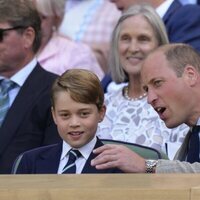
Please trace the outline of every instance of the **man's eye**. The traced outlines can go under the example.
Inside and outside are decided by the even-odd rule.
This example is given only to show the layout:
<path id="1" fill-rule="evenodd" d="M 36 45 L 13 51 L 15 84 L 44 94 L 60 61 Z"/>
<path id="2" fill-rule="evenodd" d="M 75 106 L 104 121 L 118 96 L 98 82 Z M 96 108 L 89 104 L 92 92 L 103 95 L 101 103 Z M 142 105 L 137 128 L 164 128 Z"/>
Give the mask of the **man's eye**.
<path id="1" fill-rule="evenodd" d="M 158 87 L 161 86 L 162 82 L 161 80 L 157 80 L 155 81 L 154 82 L 154 86 Z"/>

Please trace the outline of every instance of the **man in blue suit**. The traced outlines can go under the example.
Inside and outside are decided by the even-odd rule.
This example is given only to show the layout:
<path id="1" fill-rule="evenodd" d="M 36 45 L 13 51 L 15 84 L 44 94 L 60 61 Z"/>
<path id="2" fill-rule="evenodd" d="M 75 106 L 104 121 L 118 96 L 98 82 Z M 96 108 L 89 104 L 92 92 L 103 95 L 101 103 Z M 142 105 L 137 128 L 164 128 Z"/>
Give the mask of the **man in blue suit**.
<path id="1" fill-rule="evenodd" d="M 115 3 L 118 8 L 118 9 L 122 10 L 126 9 L 132 5 L 139 3 L 147 3 L 153 6 L 163 20 L 165 24 L 170 42 L 175 43 L 179 42 L 189 44 L 193 47 L 198 51 L 200 52 L 200 6 L 196 5 L 189 4 L 187 5 L 183 5 L 177 0 L 123 0 L 110 0 L 110 1 Z M 102 80 L 102 84 L 104 88 L 106 92 L 106 88 L 110 81 L 110 77 L 108 76 Z"/>
<path id="2" fill-rule="evenodd" d="M 133 5 L 137 3 L 147 3 L 153 6 L 156 10 L 165 23 L 168 34 L 169 40 L 171 42 L 180 42 L 184 43 L 189 44 L 195 48 L 196 50 L 200 51 L 200 7 L 196 5 L 182 5 L 179 0 L 125 0 L 111 0 L 111 2 L 114 2 L 119 9 L 122 10 L 126 9 L 132 5 Z"/>
<path id="3" fill-rule="evenodd" d="M 115 168 L 98 170 L 90 164 L 92 159 L 96 157 L 92 150 L 104 145 L 96 136 L 97 124 L 102 121 L 105 113 L 104 98 L 104 94 L 99 80 L 95 74 L 87 70 L 81 69 L 72 69 L 67 71 L 58 78 L 56 80 L 52 88 L 52 112 L 53 118 L 57 126 L 58 132 L 63 141 L 63 142 L 56 144 L 31 150 L 20 155 L 15 164 L 13 170 L 14 174 L 52 174 L 75 173 L 79 174 L 82 173 L 121 173 L 121 170 Z"/>
<path id="4" fill-rule="evenodd" d="M 14 161 L 19 154 L 27 150 L 48 144 L 52 144 L 61 141 L 57 134 L 56 128 L 51 115 L 50 92 L 51 85 L 57 76 L 42 69 L 42 68 L 36 60 L 36 53 L 40 46 L 41 34 L 40 24 L 41 24 L 40 18 L 30 1 L 24 0 L 0 0 L 0 97 L 6 97 L 3 93 L 3 82 L 7 81 L 11 81 L 14 86 L 10 90 L 6 92 L 7 100 L 7 108 L 3 113 L 3 103 L 6 100 L 0 99 L 0 115 L 1 119 L 0 128 L 0 174 L 6 174 L 11 173 L 12 166 Z"/>
<path id="5" fill-rule="evenodd" d="M 200 2 L 199 0 L 180 0 L 180 1 L 183 5 L 188 4 L 199 4 Z"/>

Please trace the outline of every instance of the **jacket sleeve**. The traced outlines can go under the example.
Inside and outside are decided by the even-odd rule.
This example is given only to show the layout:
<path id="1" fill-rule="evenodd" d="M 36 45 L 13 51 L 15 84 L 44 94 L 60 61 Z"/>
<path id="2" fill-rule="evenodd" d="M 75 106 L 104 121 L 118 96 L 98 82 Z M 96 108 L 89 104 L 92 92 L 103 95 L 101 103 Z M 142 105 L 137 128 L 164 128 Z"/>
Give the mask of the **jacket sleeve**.
<path id="1" fill-rule="evenodd" d="M 169 160 L 158 160 L 158 162 L 156 168 L 156 173 L 200 173 L 200 163 L 196 162 L 192 164 L 187 162 L 183 162 L 176 160 L 173 161 Z"/>

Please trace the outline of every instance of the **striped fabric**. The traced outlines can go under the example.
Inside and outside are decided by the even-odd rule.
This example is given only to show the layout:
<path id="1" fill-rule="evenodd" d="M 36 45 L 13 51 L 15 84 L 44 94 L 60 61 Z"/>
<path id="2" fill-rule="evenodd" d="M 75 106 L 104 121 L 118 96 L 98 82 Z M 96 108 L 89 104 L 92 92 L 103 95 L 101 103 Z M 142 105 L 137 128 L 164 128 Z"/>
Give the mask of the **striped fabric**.
<path id="1" fill-rule="evenodd" d="M 78 150 L 74 150 L 72 148 L 69 152 L 69 158 L 67 163 L 63 169 L 62 174 L 69 173 L 76 173 L 76 166 L 75 162 L 80 156 L 81 158 L 81 154 Z"/>
<path id="2" fill-rule="evenodd" d="M 9 101 L 9 97 L 8 92 L 15 87 L 16 87 L 16 83 L 15 83 L 12 81 L 8 79 L 3 79 L 0 84 L 0 126 L 1 126 L 8 110 L 10 106 Z"/>

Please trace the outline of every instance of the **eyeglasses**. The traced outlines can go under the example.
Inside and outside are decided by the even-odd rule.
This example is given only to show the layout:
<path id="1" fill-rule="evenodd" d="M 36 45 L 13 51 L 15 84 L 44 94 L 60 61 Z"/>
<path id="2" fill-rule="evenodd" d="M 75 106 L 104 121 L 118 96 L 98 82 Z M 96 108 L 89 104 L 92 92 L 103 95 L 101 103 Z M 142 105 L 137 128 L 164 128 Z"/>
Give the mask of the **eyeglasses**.
<path id="1" fill-rule="evenodd" d="M 4 41 L 3 40 L 4 32 L 13 30 L 25 28 L 24 26 L 15 26 L 17 27 L 13 27 L 5 29 L 0 29 L 0 42 Z"/>

